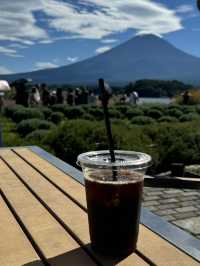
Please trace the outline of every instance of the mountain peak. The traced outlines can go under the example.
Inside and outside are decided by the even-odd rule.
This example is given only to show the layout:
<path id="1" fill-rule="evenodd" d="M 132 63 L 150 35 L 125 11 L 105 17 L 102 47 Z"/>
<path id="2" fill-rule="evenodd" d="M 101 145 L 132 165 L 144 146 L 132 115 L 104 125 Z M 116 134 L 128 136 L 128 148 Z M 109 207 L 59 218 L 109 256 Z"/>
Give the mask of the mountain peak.
<path id="1" fill-rule="evenodd" d="M 172 45 L 165 39 L 153 34 L 142 34 L 134 37 L 128 41 L 112 49 L 107 52 L 80 62 L 67 66 L 60 67 L 55 69 L 51 69 L 42 70 L 30 73 L 18 74 L 6 76 L 1 76 L 1 79 L 14 80 L 21 78 L 31 78 L 36 83 L 41 83 L 45 82 L 51 84 L 95 84 L 99 77 L 104 77 L 105 80 L 114 84 L 125 83 L 123 84 L 141 79 L 162 79 L 166 80 L 176 79 L 182 81 L 200 83 L 199 73 L 200 65 L 200 59 L 185 53 Z"/>
<path id="2" fill-rule="evenodd" d="M 150 33 L 148 34 L 142 34 L 136 35 L 136 37 L 143 38 L 149 38 L 162 39 L 162 37 L 158 35 Z"/>

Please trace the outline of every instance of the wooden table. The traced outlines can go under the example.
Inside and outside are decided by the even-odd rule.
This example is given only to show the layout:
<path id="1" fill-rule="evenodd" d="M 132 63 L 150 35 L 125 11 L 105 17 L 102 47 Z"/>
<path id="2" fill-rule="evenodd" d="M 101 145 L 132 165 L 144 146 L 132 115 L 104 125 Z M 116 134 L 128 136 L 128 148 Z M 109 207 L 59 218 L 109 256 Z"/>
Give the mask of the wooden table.
<path id="1" fill-rule="evenodd" d="M 116 259 L 107 258 L 93 252 L 90 247 L 85 194 L 82 173 L 74 168 L 41 149 L 37 147 L 25 147 L 21 148 L 6 148 L 0 150 L 0 266 L 40 266 L 44 265 L 63 266 L 79 266 L 102 265 L 138 266 L 146 265 L 187 266 L 200 265 L 200 241 L 192 237 L 188 234 L 164 221 L 160 218 L 143 209 L 142 213 L 138 246 L 137 252 L 126 258 Z"/>

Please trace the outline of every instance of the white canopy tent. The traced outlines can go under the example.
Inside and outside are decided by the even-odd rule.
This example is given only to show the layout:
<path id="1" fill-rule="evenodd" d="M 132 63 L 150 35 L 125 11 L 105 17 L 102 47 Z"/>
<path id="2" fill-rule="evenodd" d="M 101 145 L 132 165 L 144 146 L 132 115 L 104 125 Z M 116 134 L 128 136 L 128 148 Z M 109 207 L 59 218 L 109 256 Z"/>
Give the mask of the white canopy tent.
<path id="1" fill-rule="evenodd" d="M 3 80 L 0 80 L 0 92 L 6 92 L 11 90 L 11 89 L 7 81 Z"/>

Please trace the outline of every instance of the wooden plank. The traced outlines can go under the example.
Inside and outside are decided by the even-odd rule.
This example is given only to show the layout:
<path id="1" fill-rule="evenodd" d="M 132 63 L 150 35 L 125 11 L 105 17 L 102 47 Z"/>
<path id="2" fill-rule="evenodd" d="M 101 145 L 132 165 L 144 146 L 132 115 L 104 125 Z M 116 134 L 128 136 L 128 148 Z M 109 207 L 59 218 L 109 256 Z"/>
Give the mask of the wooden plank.
<path id="1" fill-rule="evenodd" d="M 17 214 L 23 222 L 35 242 L 40 248 L 46 259 L 53 266 L 65 266 L 66 264 L 73 265 L 88 265 L 92 266 L 96 265 L 91 259 L 83 250 L 79 245 L 61 226 L 49 213 L 40 203 L 25 187 L 17 178 L 13 173 L 6 165 L 1 159 L 0 162 L 0 185 L 1 189 L 15 210 Z M 26 172 L 27 176 L 29 174 Z"/>
<path id="2" fill-rule="evenodd" d="M 140 231 L 138 243 L 138 249 L 144 254 L 152 260 L 156 265 L 169 266 L 176 266 L 180 265 L 185 266 L 195 266 L 200 265 L 199 262 L 196 261 L 175 247 L 170 244 L 165 240 L 160 237 L 148 229 L 144 226 L 140 226 Z"/>
<path id="3" fill-rule="evenodd" d="M 3 159 L 7 161 L 19 175 L 47 205 L 65 224 L 81 241 L 83 245 L 87 246 L 90 243 L 89 232 L 87 214 L 77 205 L 71 200 L 67 197 L 50 183 L 45 180 L 42 176 L 15 154 L 11 151 L 4 150 L 0 152 Z M 94 253 L 89 246 L 89 252 L 99 260 L 103 262 L 103 265 L 121 265 L 119 266 L 129 265 L 150 265 L 141 258 L 137 254 L 132 254 L 129 258 L 130 263 L 127 264 L 127 260 L 120 261 L 111 259 L 105 258 Z"/>
<path id="4" fill-rule="evenodd" d="M 30 262 L 36 263 L 37 261 L 37 265 L 40 266 L 44 265 L 40 260 L 39 256 L 37 254 L 29 241 L 7 206 L 0 194 L 0 252 L 0 266 L 20 266 Z"/>
<path id="5" fill-rule="evenodd" d="M 162 265 L 199 265 L 199 263 L 194 260 L 184 253 L 172 245 L 168 242 L 157 235 L 145 227 L 140 225 L 140 235 L 138 244 L 138 248 L 139 252 L 143 253 L 146 257 L 150 258 L 155 264 Z M 58 185 L 60 185 L 60 179 L 61 177 L 57 179 L 56 176 L 52 175 L 51 171 L 52 167 L 49 163 L 35 154 L 31 155 L 33 153 L 26 148 L 21 150 L 16 150 L 19 154 L 26 157 L 29 161 L 35 165 L 41 169 L 39 170 L 46 169 L 42 171 Z M 64 189 L 73 196 L 74 192 L 72 187 L 63 186 L 63 190 Z M 85 207 L 86 207 L 85 199 L 83 202 L 79 202 Z M 57 168 L 56 170 L 60 172 Z M 76 181 L 72 181 L 76 183 Z M 170 260 L 170 264 L 168 263 Z M 77 184 L 80 186 L 82 185 Z"/>
<path id="6" fill-rule="evenodd" d="M 15 151 L 21 156 L 33 165 L 40 171 L 45 175 L 54 183 L 60 188 L 64 190 L 67 193 L 73 198 L 77 200 L 82 206 L 86 206 L 86 203 L 85 188 L 82 186 L 71 177 L 67 175 L 45 160 L 27 148 L 17 148 L 13 149 Z"/>

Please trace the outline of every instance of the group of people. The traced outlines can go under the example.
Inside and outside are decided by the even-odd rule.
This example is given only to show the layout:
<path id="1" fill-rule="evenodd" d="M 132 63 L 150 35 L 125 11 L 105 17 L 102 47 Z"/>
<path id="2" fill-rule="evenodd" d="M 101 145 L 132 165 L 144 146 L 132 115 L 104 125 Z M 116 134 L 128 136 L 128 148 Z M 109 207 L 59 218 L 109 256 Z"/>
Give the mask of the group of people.
<path id="1" fill-rule="evenodd" d="M 67 93 L 66 98 L 66 103 L 71 106 L 75 105 L 88 104 L 96 104 L 97 98 L 93 92 L 92 91 L 88 91 L 86 88 L 82 88 L 82 89 L 77 88 L 73 91 L 71 88 Z"/>
<path id="2" fill-rule="evenodd" d="M 26 107 L 30 106 L 34 107 L 42 105 L 45 106 L 50 106 L 56 104 L 63 104 L 65 103 L 71 106 L 75 105 L 88 104 L 95 104 L 97 99 L 93 92 L 88 91 L 85 87 L 81 89 L 77 88 L 75 90 L 69 89 L 66 93 L 62 88 L 58 88 L 54 90 L 50 90 L 46 84 L 44 83 L 40 85 L 37 84 L 33 86 L 31 83 L 29 85 L 28 81 L 22 80 L 20 83 L 20 81 L 13 84 L 12 85 L 15 89 L 15 98 L 16 104 L 22 105 Z"/>

